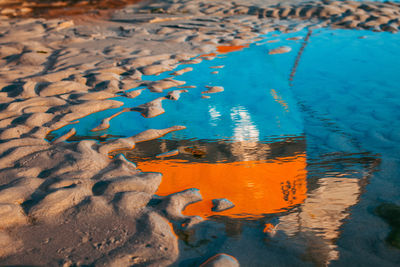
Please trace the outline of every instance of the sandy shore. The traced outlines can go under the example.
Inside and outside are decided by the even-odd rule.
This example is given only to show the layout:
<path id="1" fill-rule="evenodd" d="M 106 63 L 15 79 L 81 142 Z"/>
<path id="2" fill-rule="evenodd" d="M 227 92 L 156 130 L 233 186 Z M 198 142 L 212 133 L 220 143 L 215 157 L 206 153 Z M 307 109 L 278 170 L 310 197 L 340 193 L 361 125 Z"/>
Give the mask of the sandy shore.
<path id="1" fill-rule="evenodd" d="M 181 212 L 188 204 L 201 200 L 201 192 L 191 189 L 162 198 L 153 197 L 163 177 L 158 173 L 143 173 L 121 155 L 110 157 L 110 153 L 123 149 L 134 149 L 136 143 L 160 137 L 170 132 L 184 129 L 185 125 L 173 125 L 166 129 L 150 129 L 127 138 L 114 139 L 101 142 L 90 140 L 69 143 L 65 141 L 74 134 L 74 130 L 50 143 L 45 138 L 51 132 L 95 112 L 120 107 L 123 103 L 109 99 L 121 94 L 131 98 L 140 94 L 141 90 L 124 92 L 145 84 L 148 91 L 161 93 L 166 89 L 185 84 L 178 77 L 156 81 L 142 81 L 142 75 L 153 75 L 176 69 L 178 65 L 212 58 L 195 58 L 216 51 L 217 46 L 237 46 L 244 45 L 271 31 L 296 31 L 305 27 L 333 27 L 395 32 L 399 29 L 400 5 L 394 3 L 354 2 L 302 2 L 277 5 L 273 2 L 253 1 L 224 2 L 216 1 L 175 0 L 171 1 L 156 1 L 127 6 L 105 16 L 83 18 L 81 14 L 69 19 L 15 18 L 8 17 L 22 15 L 21 7 L 8 6 L 0 9 L 0 232 L 0 265 L 106 265 L 123 266 L 128 265 L 163 266 L 173 263 L 179 256 L 177 230 L 186 231 L 203 220 L 198 217 L 183 216 Z M 153 101 L 123 112 L 137 111 L 150 118 L 163 113 L 162 101 L 169 99 L 178 100 L 184 89 L 161 97 L 155 96 Z M 226 255 L 220 255 L 209 260 L 205 266 L 237 266 L 238 262 Z M 105 118 L 97 130 L 108 128 L 111 118 Z M 221 92 L 222 88 L 208 88 L 208 93 Z M 286 52 L 287 47 L 273 53 Z"/>

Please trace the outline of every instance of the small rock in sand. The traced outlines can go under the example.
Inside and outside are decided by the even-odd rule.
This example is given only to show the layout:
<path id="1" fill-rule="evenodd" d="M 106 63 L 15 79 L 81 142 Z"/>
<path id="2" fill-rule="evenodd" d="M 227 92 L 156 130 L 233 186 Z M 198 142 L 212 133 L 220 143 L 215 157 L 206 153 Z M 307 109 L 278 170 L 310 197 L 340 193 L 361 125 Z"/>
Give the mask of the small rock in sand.
<path id="1" fill-rule="evenodd" d="M 232 202 L 225 198 L 221 198 L 223 199 L 213 199 L 212 202 L 213 204 L 212 211 L 219 212 L 233 208 L 235 206 Z"/>

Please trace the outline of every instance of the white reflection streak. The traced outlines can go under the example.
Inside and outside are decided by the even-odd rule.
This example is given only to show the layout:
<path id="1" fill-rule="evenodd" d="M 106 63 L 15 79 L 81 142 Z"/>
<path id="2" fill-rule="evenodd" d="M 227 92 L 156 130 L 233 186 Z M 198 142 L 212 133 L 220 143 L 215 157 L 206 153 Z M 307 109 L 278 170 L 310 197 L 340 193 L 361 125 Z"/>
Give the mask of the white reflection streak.
<path id="1" fill-rule="evenodd" d="M 233 136 L 235 141 L 259 141 L 259 131 L 252 121 L 249 113 L 245 108 L 241 106 L 236 106 L 238 107 L 233 107 L 231 110 L 231 119 L 235 124 L 234 132 L 234 136 Z"/>
<path id="2" fill-rule="evenodd" d="M 216 120 L 217 122 L 220 119 L 221 115 L 222 114 L 218 111 L 217 110 L 214 106 L 209 106 L 208 109 L 210 117 L 210 125 L 213 126 L 217 126 Z"/>

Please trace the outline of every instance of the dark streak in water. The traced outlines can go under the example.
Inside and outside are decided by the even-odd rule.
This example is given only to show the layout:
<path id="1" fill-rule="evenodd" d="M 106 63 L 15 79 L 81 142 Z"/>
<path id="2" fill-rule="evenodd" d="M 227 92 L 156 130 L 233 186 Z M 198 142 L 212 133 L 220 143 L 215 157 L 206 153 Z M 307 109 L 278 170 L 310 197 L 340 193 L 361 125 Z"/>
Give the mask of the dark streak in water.
<path id="1" fill-rule="evenodd" d="M 289 80 L 290 82 L 290 86 L 293 86 L 293 84 L 292 82 L 297 69 L 299 63 L 301 58 L 302 53 L 303 55 L 304 50 L 307 45 L 312 33 L 312 30 L 309 30 L 298 53 L 296 58 L 295 61 L 294 65 L 291 72 Z"/>

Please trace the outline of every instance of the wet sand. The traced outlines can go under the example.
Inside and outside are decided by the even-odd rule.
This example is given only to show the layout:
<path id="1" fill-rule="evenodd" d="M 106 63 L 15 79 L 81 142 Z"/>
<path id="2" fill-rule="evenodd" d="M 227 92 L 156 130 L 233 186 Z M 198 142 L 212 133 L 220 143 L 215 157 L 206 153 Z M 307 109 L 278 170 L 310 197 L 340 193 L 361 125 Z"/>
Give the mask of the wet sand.
<path id="1" fill-rule="evenodd" d="M 50 143 L 45 138 L 49 133 L 95 112 L 121 107 L 124 103 L 110 99 L 122 94 L 133 98 L 141 93 L 127 90 L 143 86 L 152 92 L 162 93 L 165 89 L 184 85 L 183 81 L 168 78 L 157 81 L 142 80 L 142 75 L 154 75 L 173 70 L 181 64 L 194 63 L 213 58 L 219 53 L 218 49 L 241 49 L 261 35 L 273 31 L 297 31 L 305 27 L 330 27 L 395 32 L 399 29 L 400 6 L 394 3 L 354 2 L 325 2 L 299 3 L 271 6 L 271 3 L 207 1 L 155 1 L 125 7 L 103 16 L 83 20 L 79 17 L 53 18 L 60 13 L 50 14 L 48 18 L 19 18 L 34 13 L 35 8 L 24 9 L 12 5 L 1 7 L 0 16 L 0 233 L 0 265 L 110 265 L 121 266 L 130 265 L 163 266 L 171 264 L 179 257 L 178 238 L 174 230 L 186 231 L 203 220 L 199 217 L 181 214 L 186 206 L 202 199 L 201 192 L 193 188 L 162 197 L 155 196 L 163 177 L 158 173 L 141 172 L 135 164 L 116 152 L 135 148 L 137 143 L 156 139 L 168 133 L 184 129 L 185 125 L 173 125 L 165 129 L 149 129 L 141 133 L 134 133 L 129 137 L 102 141 L 84 140 L 77 142 L 65 142 L 75 134 L 73 130 Z M 135 111 L 150 119 L 163 113 L 162 101 L 179 101 L 179 94 L 186 90 L 180 90 L 126 111 Z M 210 259 L 204 266 L 211 265 L 213 261 L 220 266 L 237 266 L 237 262 L 229 256 L 219 256 Z M 203 93 L 218 93 L 224 90 L 216 85 Z M 112 121 L 109 116 L 99 128 L 106 128 Z M 290 52 L 289 47 L 274 53 Z"/>
<path id="2" fill-rule="evenodd" d="M 77 17 L 81 15 L 92 17 L 105 17 L 116 9 L 122 8 L 125 6 L 139 2 L 141 0 L 91 0 L 87 1 L 85 0 L 81 1 L 67 0 L 54 1 L 48 0 L 30 0 L 26 1 L 22 0 L 5 0 L 0 2 L 1 14 L 10 17 L 27 18 L 31 17 L 42 18 L 52 18 L 69 17 L 73 16 Z"/>

